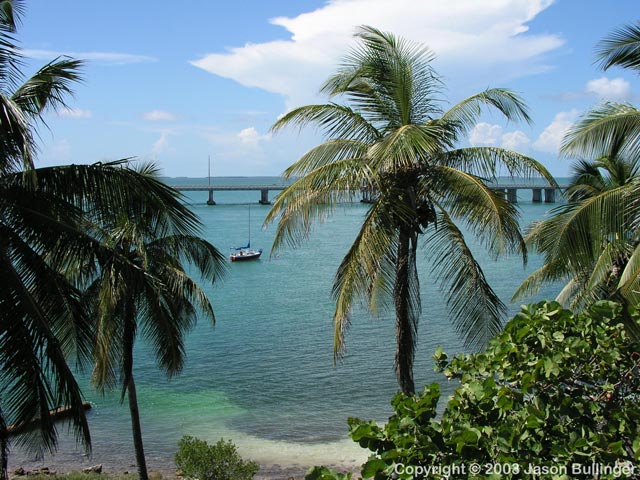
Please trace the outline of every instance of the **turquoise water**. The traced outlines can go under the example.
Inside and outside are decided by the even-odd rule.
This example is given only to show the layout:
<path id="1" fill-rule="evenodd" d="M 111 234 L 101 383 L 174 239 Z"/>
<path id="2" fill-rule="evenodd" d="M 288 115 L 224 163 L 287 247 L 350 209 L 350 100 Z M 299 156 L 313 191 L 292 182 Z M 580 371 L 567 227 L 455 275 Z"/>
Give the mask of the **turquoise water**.
<path id="1" fill-rule="evenodd" d="M 228 276 L 217 285 L 203 284 L 213 303 L 217 319 L 215 327 L 202 320 L 188 337 L 186 366 L 182 374 L 168 381 L 156 368 L 153 356 L 142 342 L 136 346 L 135 367 L 146 452 L 150 469 L 171 470 L 178 440 L 186 434 L 214 442 L 221 437 L 234 439 L 242 454 L 266 465 L 359 464 L 367 454 L 347 438 L 346 418 L 352 415 L 384 422 L 391 412 L 389 401 L 396 389 L 393 365 L 395 339 L 392 312 L 384 312 L 376 319 L 361 309 L 354 312 L 352 325 L 347 337 L 347 355 L 335 368 L 333 364 L 331 283 L 338 264 L 354 238 L 367 206 L 359 203 L 340 206 L 326 222 L 317 226 L 308 242 L 296 250 L 284 249 L 270 256 L 275 227 L 261 228 L 269 207 L 257 205 L 260 192 L 216 192 L 217 206 L 206 206 L 207 192 L 192 192 L 187 199 L 204 223 L 203 236 L 226 254 L 232 246 L 246 244 L 250 214 L 252 247 L 265 249 L 260 261 L 229 264 Z M 84 381 L 86 398 L 95 405 L 88 415 L 94 442 L 93 458 L 86 458 L 64 434 L 58 454 L 44 459 L 41 465 L 66 467 L 102 463 L 108 471 L 132 469 L 134 462 L 127 404 L 120 404 L 118 392 L 101 397 Z M 424 254 L 420 258 L 423 309 L 415 368 L 416 386 L 444 379 L 433 371 L 431 356 L 438 345 L 451 353 L 465 350 L 448 321 L 446 306 L 428 272 Z M 541 261 L 532 256 L 525 270 L 517 257 L 492 262 L 479 254 L 486 276 L 504 301 L 508 301 L 517 286 Z M 551 206 L 530 203 L 530 192 L 521 192 L 520 204 L 524 225 L 541 218 Z M 26 453 L 14 450 L 11 464 L 15 466 L 31 461 Z M 273 183 L 279 180 L 269 179 L 223 179 L 228 182 Z M 175 179 L 169 183 L 206 183 L 196 179 Z M 510 312 L 515 314 L 519 305 L 510 305 Z M 444 383 L 445 393 L 455 385 Z M 540 296 L 554 296 L 551 289 Z"/>

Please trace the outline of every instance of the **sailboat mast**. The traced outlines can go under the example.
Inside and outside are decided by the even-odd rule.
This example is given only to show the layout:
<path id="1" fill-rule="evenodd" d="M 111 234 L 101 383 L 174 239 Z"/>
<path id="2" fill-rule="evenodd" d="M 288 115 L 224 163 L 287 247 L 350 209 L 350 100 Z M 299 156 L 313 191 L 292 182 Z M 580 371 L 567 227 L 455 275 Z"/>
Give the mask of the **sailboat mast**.
<path id="1" fill-rule="evenodd" d="M 208 184 L 210 187 L 211 183 L 211 171 L 210 154 L 208 157 Z"/>

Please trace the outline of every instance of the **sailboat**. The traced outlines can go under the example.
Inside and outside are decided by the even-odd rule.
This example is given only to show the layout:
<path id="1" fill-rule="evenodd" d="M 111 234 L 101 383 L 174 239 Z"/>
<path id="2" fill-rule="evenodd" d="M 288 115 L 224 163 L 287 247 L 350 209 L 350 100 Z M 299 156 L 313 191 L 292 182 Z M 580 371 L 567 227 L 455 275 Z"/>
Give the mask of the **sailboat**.
<path id="1" fill-rule="evenodd" d="M 230 259 L 232 262 L 239 261 L 245 261 L 259 259 L 262 253 L 262 249 L 255 250 L 251 248 L 251 231 L 250 218 L 251 220 L 250 211 L 250 205 L 249 207 L 249 235 L 248 242 L 246 246 L 238 247 L 232 247 L 232 252 L 230 255 Z"/>

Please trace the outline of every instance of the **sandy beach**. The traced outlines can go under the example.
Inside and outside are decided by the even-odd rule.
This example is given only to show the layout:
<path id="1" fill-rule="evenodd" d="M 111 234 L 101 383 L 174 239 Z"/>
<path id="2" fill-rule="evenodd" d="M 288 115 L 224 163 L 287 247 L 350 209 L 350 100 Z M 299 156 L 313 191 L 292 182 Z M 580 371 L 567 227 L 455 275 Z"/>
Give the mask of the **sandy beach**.
<path id="1" fill-rule="evenodd" d="M 45 475 L 50 474 L 64 474 L 72 472 L 81 472 L 89 470 L 95 467 L 100 467 L 100 473 L 106 474 L 131 475 L 133 479 L 138 476 L 135 463 L 114 464 L 108 463 L 101 463 L 99 459 L 86 457 L 74 463 L 64 462 L 54 456 L 41 461 L 35 460 L 31 461 L 13 462 L 9 457 L 9 468 L 10 478 L 25 478 L 37 473 Z M 284 480 L 291 479 L 300 480 L 304 478 L 306 473 L 313 465 L 294 464 L 290 465 L 282 465 L 275 463 L 260 464 L 260 469 L 253 479 L 258 480 Z M 179 472 L 174 468 L 168 467 L 172 462 L 168 459 L 163 459 L 159 463 L 156 458 L 146 459 L 150 477 L 174 478 L 179 477 Z M 352 465 L 336 464 L 324 465 L 341 473 L 352 472 L 356 478 L 359 471 L 359 465 L 355 461 Z"/>

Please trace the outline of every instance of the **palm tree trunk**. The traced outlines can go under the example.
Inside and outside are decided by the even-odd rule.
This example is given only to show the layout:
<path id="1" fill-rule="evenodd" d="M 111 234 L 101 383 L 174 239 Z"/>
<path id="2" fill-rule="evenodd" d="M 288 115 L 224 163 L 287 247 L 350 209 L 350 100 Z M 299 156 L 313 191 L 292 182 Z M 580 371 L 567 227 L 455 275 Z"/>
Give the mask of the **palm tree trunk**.
<path id="1" fill-rule="evenodd" d="M 127 389 L 130 412 L 132 427 L 134 447 L 136 456 L 137 467 L 140 480 L 148 480 L 148 475 L 144 450 L 137 397 L 136 387 L 133 376 L 131 375 L 128 382 Z"/>
<path id="2" fill-rule="evenodd" d="M 409 251 L 410 247 L 411 233 L 408 227 L 400 226 L 396 263 L 396 275 L 394 287 L 394 301 L 396 316 L 396 334 L 397 344 L 395 360 L 396 374 L 401 391 L 407 395 L 414 394 L 413 367 L 414 351 L 415 344 L 412 320 L 410 316 L 410 267 L 409 263 L 410 259 Z"/>
<path id="3" fill-rule="evenodd" d="M 126 388 L 128 398 L 132 428 L 133 440 L 139 477 L 140 480 L 148 480 L 148 475 L 144 450 L 136 386 L 133 375 L 133 353 L 136 331 L 136 324 L 135 320 L 136 314 L 134 302 L 127 302 L 125 306 L 124 323 L 123 350 L 123 364 L 124 384 Z"/>

